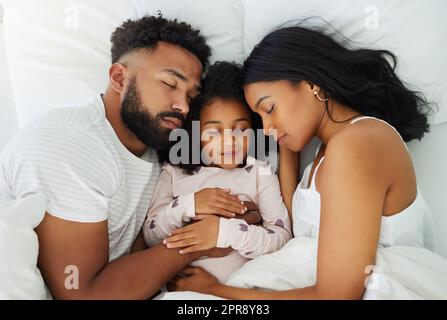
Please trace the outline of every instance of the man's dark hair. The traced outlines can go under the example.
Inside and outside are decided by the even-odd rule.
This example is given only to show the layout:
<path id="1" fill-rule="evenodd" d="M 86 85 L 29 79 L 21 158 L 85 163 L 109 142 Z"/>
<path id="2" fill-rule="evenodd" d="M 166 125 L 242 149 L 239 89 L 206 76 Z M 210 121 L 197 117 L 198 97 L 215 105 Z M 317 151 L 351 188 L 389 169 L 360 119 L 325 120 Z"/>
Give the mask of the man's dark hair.
<path id="1" fill-rule="evenodd" d="M 112 63 L 116 63 L 121 57 L 135 50 L 142 49 L 154 49 L 159 41 L 170 43 L 181 47 L 189 51 L 199 59 L 203 67 L 207 66 L 211 51 L 210 47 L 206 43 L 205 38 L 201 35 L 199 30 L 195 30 L 189 24 L 175 20 L 167 20 L 160 14 L 157 16 L 145 16 L 137 20 L 127 20 L 119 27 L 115 30 L 111 36 L 112 47 L 111 51 L 112 55 Z"/>

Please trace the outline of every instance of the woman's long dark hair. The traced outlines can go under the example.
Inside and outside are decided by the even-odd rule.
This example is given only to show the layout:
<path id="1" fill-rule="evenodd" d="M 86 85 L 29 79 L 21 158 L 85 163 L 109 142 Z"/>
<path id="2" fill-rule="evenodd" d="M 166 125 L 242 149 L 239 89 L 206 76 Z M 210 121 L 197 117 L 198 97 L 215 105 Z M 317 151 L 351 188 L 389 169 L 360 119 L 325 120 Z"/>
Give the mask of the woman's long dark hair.
<path id="1" fill-rule="evenodd" d="M 350 48 L 347 43 L 338 42 L 335 38 L 321 29 L 295 26 L 278 29 L 268 34 L 253 50 L 243 65 L 243 85 L 259 82 L 282 80 L 286 80 L 296 83 L 305 80 L 317 85 L 333 99 L 366 116 L 372 116 L 382 119 L 395 127 L 405 141 L 416 139 L 420 140 L 429 129 L 428 117 L 431 111 L 430 105 L 422 93 L 409 90 L 395 73 L 397 60 L 395 55 L 388 50 L 356 49 Z"/>

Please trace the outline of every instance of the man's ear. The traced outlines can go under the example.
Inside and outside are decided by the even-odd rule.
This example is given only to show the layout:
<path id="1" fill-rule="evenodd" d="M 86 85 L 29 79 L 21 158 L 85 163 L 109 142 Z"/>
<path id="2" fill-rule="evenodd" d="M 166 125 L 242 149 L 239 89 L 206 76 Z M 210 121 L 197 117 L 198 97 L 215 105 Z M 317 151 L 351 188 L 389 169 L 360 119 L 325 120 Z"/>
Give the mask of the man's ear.
<path id="1" fill-rule="evenodd" d="M 110 67 L 109 72 L 109 78 L 110 86 L 114 92 L 115 92 L 121 95 L 123 93 L 124 89 L 124 82 L 126 69 L 124 65 L 120 63 L 115 63 Z"/>

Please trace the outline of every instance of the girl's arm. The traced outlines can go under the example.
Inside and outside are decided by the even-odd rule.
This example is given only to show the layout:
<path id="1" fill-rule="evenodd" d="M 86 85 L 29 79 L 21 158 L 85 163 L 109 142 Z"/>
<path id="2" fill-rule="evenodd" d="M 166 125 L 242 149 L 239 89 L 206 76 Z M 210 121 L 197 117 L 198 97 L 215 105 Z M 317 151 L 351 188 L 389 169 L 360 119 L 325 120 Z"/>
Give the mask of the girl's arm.
<path id="1" fill-rule="evenodd" d="M 287 210 L 282 200 L 278 178 L 271 170 L 268 163 L 257 161 L 256 167 L 257 175 L 257 201 L 258 209 L 262 217 L 263 225 L 259 226 L 249 225 L 240 220 L 232 219 L 220 219 L 217 247 L 223 248 L 228 247 L 238 250 L 241 255 L 248 258 L 253 258 L 279 250 L 292 237 L 290 221 Z"/>
<path id="2" fill-rule="evenodd" d="M 291 151 L 285 147 L 281 147 L 283 148 L 279 148 L 279 178 L 280 186 L 282 197 L 289 214 L 290 221 L 292 221 L 292 198 L 298 184 L 299 174 L 299 153 Z"/>
<path id="3" fill-rule="evenodd" d="M 183 194 L 177 197 L 173 197 L 173 185 L 176 183 L 174 166 L 169 165 L 165 165 L 158 179 L 146 221 L 143 227 L 144 238 L 148 246 L 152 246 L 160 243 L 169 236 L 172 231 L 183 226 L 187 223 L 192 221 L 198 214 L 205 215 L 217 215 L 231 217 L 243 214 L 245 206 L 236 196 L 230 195 L 231 189 L 211 188 L 205 188 L 199 191 Z M 195 180 L 191 180 L 191 190 L 195 190 L 194 183 Z"/>
<path id="4" fill-rule="evenodd" d="M 159 244 L 169 235 L 172 230 L 182 227 L 185 223 L 191 221 L 195 216 L 194 193 L 187 194 L 174 198 L 173 193 L 173 172 L 172 168 L 164 167 L 157 181 L 151 204 L 143 229 L 144 238 L 146 243 L 149 247 Z"/>
<path id="5" fill-rule="evenodd" d="M 182 248 L 181 252 L 186 253 L 209 249 L 214 247 L 221 248 L 226 248 L 230 247 L 238 251 L 243 256 L 249 258 L 254 258 L 261 255 L 273 252 L 281 248 L 292 236 L 290 223 L 287 210 L 282 200 L 277 176 L 273 173 L 267 163 L 263 163 L 258 161 L 257 164 L 254 178 L 257 179 L 257 191 L 258 209 L 262 216 L 263 222 L 263 226 L 250 225 L 243 220 L 232 218 L 231 219 L 200 215 L 196 218 L 202 220 L 194 224 L 172 231 L 171 235 L 165 242 L 169 248 Z"/>

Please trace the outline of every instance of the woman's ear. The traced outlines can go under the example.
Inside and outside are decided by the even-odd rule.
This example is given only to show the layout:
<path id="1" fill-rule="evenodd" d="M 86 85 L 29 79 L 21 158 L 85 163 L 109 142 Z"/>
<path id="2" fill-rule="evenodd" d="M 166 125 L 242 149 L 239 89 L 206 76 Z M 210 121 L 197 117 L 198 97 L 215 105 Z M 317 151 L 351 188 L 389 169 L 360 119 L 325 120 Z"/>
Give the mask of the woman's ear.
<path id="1" fill-rule="evenodd" d="M 313 95 L 315 95 L 315 92 L 319 93 L 321 89 L 318 85 L 315 85 L 315 84 L 308 81 L 306 81 L 305 84 L 306 89 Z"/>
<path id="2" fill-rule="evenodd" d="M 114 92 L 119 93 L 117 94 L 122 94 L 124 90 L 125 68 L 124 64 L 119 63 L 115 63 L 110 67 L 109 72 L 109 78 L 110 86 Z"/>

